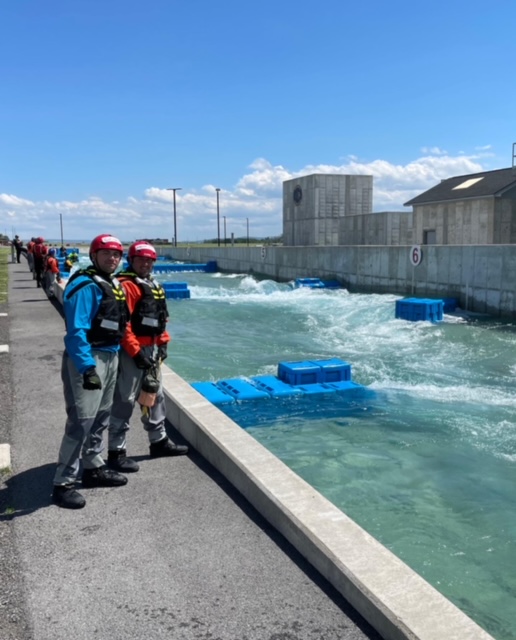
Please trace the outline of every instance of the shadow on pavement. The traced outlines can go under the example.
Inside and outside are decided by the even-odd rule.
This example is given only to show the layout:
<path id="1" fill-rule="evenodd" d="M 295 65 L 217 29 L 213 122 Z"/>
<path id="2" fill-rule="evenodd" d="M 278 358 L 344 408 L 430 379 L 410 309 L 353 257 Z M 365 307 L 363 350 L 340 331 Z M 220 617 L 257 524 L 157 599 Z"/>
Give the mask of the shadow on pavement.
<path id="1" fill-rule="evenodd" d="M 11 476 L 5 482 L 5 488 L 0 489 L 0 521 L 11 520 L 34 512 L 51 505 L 51 497 L 52 483 L 55 471 L 55 464 L 48 464 L 33 468 Z"/>

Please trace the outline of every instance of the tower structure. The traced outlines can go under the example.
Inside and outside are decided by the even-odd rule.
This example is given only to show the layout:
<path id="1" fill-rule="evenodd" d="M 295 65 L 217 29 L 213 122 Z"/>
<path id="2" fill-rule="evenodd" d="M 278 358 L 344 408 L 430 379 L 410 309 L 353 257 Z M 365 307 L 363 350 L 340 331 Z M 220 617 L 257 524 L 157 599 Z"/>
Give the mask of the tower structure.
<path id="1" fill-rule="evenodd" d="M 352 215 L 372 213 L 373 177 L 365 175 L 317 174 L 305 176 L 285 181 L 283 185 L 283 246 L 325 246 L 345 244 L 343 218 Z"/>

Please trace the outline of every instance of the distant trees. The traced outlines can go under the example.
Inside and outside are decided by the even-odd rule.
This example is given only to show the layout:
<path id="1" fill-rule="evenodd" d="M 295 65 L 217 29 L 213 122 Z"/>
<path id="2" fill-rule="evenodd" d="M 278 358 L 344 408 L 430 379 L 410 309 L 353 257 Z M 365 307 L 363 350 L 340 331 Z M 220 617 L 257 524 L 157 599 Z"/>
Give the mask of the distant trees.
<path id="1" fill-rule="evenodd" d="M 249 237 L 249 244 L 258 245 L 283 245 L 283 235 L 268 237 L 259 238 L 261 237 Z M 235 245 L 240 244 L 247 244 L 248 240 L 246 236 L 241 237 L 235 237 L 233 241 Z M 202 241 L 202 244 L 217 244 L 217 238 L 210 239 L 206 239 Z M 227 245 L 231 245 L 231 238 L 228 237 L 226 241 Z M 224 240 L 221 238 L 221 245 L 224 245 Z"/>

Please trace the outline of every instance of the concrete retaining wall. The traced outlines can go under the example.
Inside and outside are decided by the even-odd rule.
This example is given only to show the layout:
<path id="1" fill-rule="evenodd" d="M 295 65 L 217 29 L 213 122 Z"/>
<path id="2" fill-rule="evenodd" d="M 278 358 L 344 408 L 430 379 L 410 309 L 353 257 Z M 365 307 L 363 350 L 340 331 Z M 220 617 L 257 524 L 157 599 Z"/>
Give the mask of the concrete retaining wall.
<path id="1" fill-rule="evenodd" d="M 172 253 L 175 260 L 195 262 L 217 261 L 220 270 L 228 272 L 252 273 L 279 281 L 289 281 L 301 277 L 319 277 L 323 279 L 337 279 L 352 292 L 388 293 L 421 297 L 457 297 L 463 310 L 512 319 L 516 319 L 516 245 L 465 245 L 455 246 L 423 245 L 423 260 L 419 266 L 413 267 L 410 261 L 410 246 L 264 247 L 206 247 L 175 248 Z"/>

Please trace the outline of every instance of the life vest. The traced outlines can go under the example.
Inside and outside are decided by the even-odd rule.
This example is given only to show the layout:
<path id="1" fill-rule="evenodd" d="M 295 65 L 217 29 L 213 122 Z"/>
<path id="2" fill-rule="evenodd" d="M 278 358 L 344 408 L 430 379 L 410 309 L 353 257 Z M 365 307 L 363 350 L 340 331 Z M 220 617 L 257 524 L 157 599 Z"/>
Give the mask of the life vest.
<path id="1" fill-rule="evenodd" d="M 41 259 L 45 256 L 47 255 L 47 249 L 46 245 L 39 243 L 35 243 L 33 250 L 33 253 L 36 258 Z"/>
<path id="2" fill-rule="evenodd" d="M 142 279 L 136 273 L 129 271 L 119 273 L 120 282 L 130 280 L 138 284 L 142 293 L 141 297 L 135 306 L 130 318 L 132 331 L 137 336 L 142 336 L 155 337 L 161 335 L 166 329 L 168 314 L 165 291 L 157 281 L 153 279 Z"/>
<path id="3" fill-rule="evenodd" d="M 75 272 L 70 278 L 65 289 L 64 297 L 69 298 L 92 281 L 99 286 L 103 294 L 102 300 L 97 314 L 92 320 L 91 327 L 87 333 L 87 338 L 92 347 L 104 347 L 119 344 L 124 334 L 128 319 L 128 312 L 125 293 L 116 277 L 108 279 L 93 268 L 89 268 Z M 69 290 L 70 285 L 81 276 L 85 279 L 77 284 Z"/>
<path id="4" fill-rule="evenodd" d="M 58 262 L 55 257 L 49 256 L 46 258 L 45 271 L 53 273 L 59 273 L 59 267 Z"/>
<path id="5" fill-rule="evenodd" d="M 29 241 L 27 244 L 27 250 L 29 253 L 33 253 L 33 251 L 35 244 L 33 241 Z"/>

